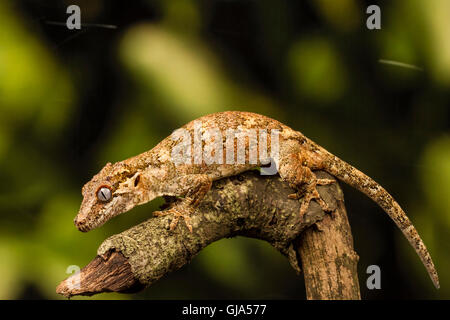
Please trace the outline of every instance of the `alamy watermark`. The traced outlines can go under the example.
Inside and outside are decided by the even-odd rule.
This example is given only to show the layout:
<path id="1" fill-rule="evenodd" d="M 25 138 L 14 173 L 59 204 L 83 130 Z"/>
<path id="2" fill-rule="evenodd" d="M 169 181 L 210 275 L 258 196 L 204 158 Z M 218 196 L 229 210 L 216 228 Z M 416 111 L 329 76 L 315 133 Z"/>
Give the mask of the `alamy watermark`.
<path id="1" fill-rule="evenodd" d="M 70 290 L 75 289 L 80 289 L 81 287 L 81 280 L 80 267 L 76 265 L 71 265 L 67 267 L 66 272 L 68 274 L 73 274 L 66 280 L 68 281 L 67 286 Z"/>
<path id="2" fill-rule="evenodd" d="M 71 5 L 67 7 L 66 13 L 71 15 L 67 18 L 66 23 L 66 25 L 69 30 L 71 30 L 75 29 L 80 30 L 81 28 L 81 10 L 79 6 L 77 5 Z"/>
<path id="3" fill-rule="evenodd" d="M 208 165 L 215 164 L 231 164 L 235 165 L 254 164 L 261 164 L 261 175 L 273 175 L 278 172 L 279 158 L 279 130 L 275 129 L 271 129 L 269 133 L 267 129 L 247 129 L 243 128 L 231 129 L 227 129 L 224 136 L 219 128 L 204 128 L 201 121 L 198 120 L 193 122 L 193 132 L 183 128 L 178 129 L 172 133 L 171 139 L 178 142 L 172 149 L 171 158 L 175 165 L 188 164 L 204 164 Z"/>
<path id="4" fill-rule="evenodd" d="M 371 5 L 367 7 L 366 12 L 366 13 L 371 15 L 366 19 L 366 27 L 370 30 L 380 30 L 381 28 L 381 10 L 379 6 L 377 5 Z"/>
<path id="5" fill-rule="evenodd" d="M 81 8 L 77 5 L 69 5 L 66 10 L 66 13 L 69 15 L 66 21 L 66 25 L 69 30 L 80 30 L 82 26 L 81 21 Z M 381 29 L 381 8 L 377 5 L 369 5 L 366 9 L 366 14 L 370 14 L 369 15 L 366 21 L 366 27 L 370 30 L 377 30 Z M 108 28 L 115 28 L 115 26 L 107 25 L 96 25 Z"/>
<path id="6" fill-rule="evenodd" d="M 381 289 L 381 270 L 379 266 L 377 265 L 371 265 L 367 267 L 366 272 L 366 273 L 371 275 L 366 279 L 366 285 L 369 290 L 377 289 Z"/>

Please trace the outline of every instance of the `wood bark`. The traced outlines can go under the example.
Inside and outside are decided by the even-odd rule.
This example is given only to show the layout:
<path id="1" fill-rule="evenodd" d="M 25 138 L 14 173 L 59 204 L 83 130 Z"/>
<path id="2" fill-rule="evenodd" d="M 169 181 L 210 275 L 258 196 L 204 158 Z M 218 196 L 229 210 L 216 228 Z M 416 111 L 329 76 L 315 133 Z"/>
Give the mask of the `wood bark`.
<path id="1" fill-rule="evenodd" d="M 337 210 L 333 212 L 332 216 L 328 215 L 324 217 L 322 221 L 317 222 L 315 226 L 307 229 L 302 233 L 297 241 L 296 247 L 301 258 L 305 280 L 306 294 L 308 300 L 361 300 L 358 278 L 357 275 L 357 264 L 359 257 L 353 249 L 353 242 L 349 224 L 343 202 L 339 202 Z"/>
<path id="2" fill-rule="evenodd" d="M 67 297 L 78 295 L 91 295 L 103 292 L 134 292 L 150 285 L 164 276 L 180 268 L 187 263 L 203 248 L 209 244 L 220 239 L 239 235 L 256 238 L 267 241 L 287 257 L 292 267 L 300 273 L 300 256 L 303 263 L 303 271 L 308 299 L 360 299 L 358 280 L 356 269 L 358 257 L 353 250 L 353 241 L 349 224 L 347 220 L 342 191 L 337 183 L 331 185 L 318 187 L 318 191 L 333 213 L 324 213 L 316 202 L 312 201 L 306 214 L 301 218 L 299 212 L 302 199 L 297 200 L 289 199 L 288 195 L 296 192 L 277 176 L 262 176 L 256 171 L 250 171 L 236 176 L 215 181 L 212 188 L 198 208 L 191 221 L 194 231 L 190 233 L 181 219 L 175 230 L 169 230 L 170 216 L 154 217 L 119 234 L 106 239 L 98 249 L 96 258 L 81 270 L 80 274 L 73 275 L 59 284 L 56 292 Z M 320 178 L 334 179 L 329 174 L 320 171 L 315 174 Z"/>

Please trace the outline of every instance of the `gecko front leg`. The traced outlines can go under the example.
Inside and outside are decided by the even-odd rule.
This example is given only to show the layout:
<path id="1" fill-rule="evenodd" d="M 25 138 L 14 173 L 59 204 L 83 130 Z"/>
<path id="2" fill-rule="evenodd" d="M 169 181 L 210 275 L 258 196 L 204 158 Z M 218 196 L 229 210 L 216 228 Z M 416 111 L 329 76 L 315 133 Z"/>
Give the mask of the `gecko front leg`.
<path id="1" fill-rule="evenodd" d="M 210 190 L 212 183 L 211 178 L 205 174 L 192 174 L 177 178 L 174 182 L 168 182 L 169 187 L 165 195 L 172 196 L 183 197 L 171 207 L 164 211 L 157 211 L 153 213 L 156 216 L 161 216 L 171 214 L 173 215 L 173 219 L 170 224 L 170 230 L 174 230 L 177 225 L 180 218 L 183 218 L 188 229 L 192 233 L 192 228 L 190 216 L 194 213 L 196 208 L 209 190 Z"/>
<path id="2" fill-rule="evenodd" d="M 312 200 L 316 200 L 320 206 L 326 213 L 331 211 L 327 204 L 321 197 L 317 190 L 317 185 L 328 185 L 334 183 L 336 180 L 328 179 L 318 179 L 311 169 L 321 169 L 320 163 L 311 163 L 312 159 L 308 159 L 304 153 L 300 152 L 290 155 L 282 161 L 279 171 L 280 171 L 280 176 L 292 186 L 297 192 L 289 195 L 289 199 L 298 199 L 303 198 L 300 210 L 300 217 L 303 218 L 306 213 L 310 203 Z"/>

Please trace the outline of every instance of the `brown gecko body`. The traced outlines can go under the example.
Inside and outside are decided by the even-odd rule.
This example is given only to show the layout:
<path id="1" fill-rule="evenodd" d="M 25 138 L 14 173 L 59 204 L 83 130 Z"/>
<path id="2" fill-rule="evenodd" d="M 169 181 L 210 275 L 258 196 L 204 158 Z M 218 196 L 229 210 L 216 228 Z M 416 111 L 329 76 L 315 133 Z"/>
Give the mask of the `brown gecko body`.
<path id="1" fill-rule="evenodd" d="M 386 190 L 368 176 L 327 151 L 300 133 L 273 119 L 254 113 L 232 111 L 212 114 L 202 117 L 187 124 L 162 141 L 152 149 L 139 155 L 114 164 L 109 163 L 83 187 L 83 200 L 79 213 L 75 219 L 76 227 L 82 231 L 88 231 L 101 225 L 111 218 L 160 196 L 185 197 L 165 213 L 174 213 L 171 229 L 175 227 L 179 218 L 183 216 L 189 229 L 192 230 L 189 217 L 211 186 L 212 181 L 237 174 L 267 164 L 272 161 L 281 177 L 299 191 L 296 197 L 304 196 L 300 214 L 305 213 L 310 201 L 314 199 L 326 210 L 329 210 L 317 192 L 316 185 L 330 184 L 333 180 L 317 179 L 311 170 L 324 170 L 365 194 L 379 205 L 397 225 L 414 248 L 425 266 L 435 286 L 439 287 L 438 276 L 430 256 L 418 233 L 400 206 Z M 238 161 L 239 151 L 243 151 L 243 161 Z"/>

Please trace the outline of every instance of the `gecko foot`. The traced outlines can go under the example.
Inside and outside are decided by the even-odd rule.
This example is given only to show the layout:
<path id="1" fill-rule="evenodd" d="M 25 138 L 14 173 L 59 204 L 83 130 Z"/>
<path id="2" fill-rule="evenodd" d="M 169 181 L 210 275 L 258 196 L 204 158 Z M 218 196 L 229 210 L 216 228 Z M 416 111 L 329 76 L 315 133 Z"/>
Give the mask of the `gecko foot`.
<path id="1" fill-rule="evenodd" d="M 187 228 L 192 233 L 193 229 L 191 224 L 191 220 L 190 216 L 191 214 L 190 210 L 187 209 L 179 206 L 176 206 L 163 211 L 157 211 L 153 212 L 154 217 L 155 216 L 162 216 L 169 215 L 169 214 L 173 215 L 173 218 L 170 224 L 170 230 L 174 230 L 176 227 L 181 217 L 183 218 Z"/>
<path id="2" fill-rule="evenodd" d="M 297 200 L 303 197 L 302 202 L 300 209 L 300 217 L 302 220 L 306 213 L 312 200 L 316 200 L 316 201 L 320 206 L 323 211 L 328 212 L 332 211 L 326 203 L 321 197 L 317 190 L 317 185 L 328 185 L 336 182 L 335 180 L 329 179 L 317 179 L 312 183 L 308 185 L 303 186 L 299 192 L 288 195 L 288 199 L 295 199 Z"/>

